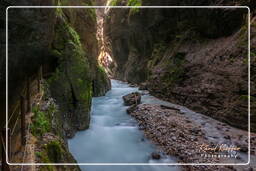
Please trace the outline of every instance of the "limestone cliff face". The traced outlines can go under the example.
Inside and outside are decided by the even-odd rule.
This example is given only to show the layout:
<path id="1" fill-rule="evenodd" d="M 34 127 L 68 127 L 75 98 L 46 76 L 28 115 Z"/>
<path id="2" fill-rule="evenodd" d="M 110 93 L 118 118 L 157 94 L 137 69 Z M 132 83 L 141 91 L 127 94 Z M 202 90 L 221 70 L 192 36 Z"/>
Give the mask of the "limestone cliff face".
<path id="1" fill-rule="evenodd" d="M 116 77 L 133 83 L 139 83 L 146 82 L 148 88 L 152 94 L 175 103 L 183 105 L 238 127 L 247 129 L 248 114 L 247 107 L 248 93 L 247 34 L 247 9 L 136 9 L 110 9 L 105 19 L 105 36 L 111 43 L 112 55 L 117 65 L 114 71 Z M 218 1 L 191 2 L 170 0 L 168 1 L 154 1 L 146 0 L 136 2 L 143 5 L 222 5 L 233 5 L 226 2 L 219 3 Z M 255 87 L 253 79 L 251 93 L 252 109 L 255 109 Z M 115 5 L 129 5 L 130 1 L 115 1 Z M 254 27 L 252 30 L 252 44 L 255 44 Z M 252 119 L 255 123 L 255 113 L 252 111 Z M 252 52 L 252 59 L 254 59 L 255 49 L 253 47 Z M 242 4 L 254 6 L 252 1 L 251 4 Z M 236 4 L 241 4 L 238 0 Z"/>
<path id="2" fill-rule="evenodd" d="M 44 86 L 43 90 L 45 94 L 41 102 L 34 102 L 32 109 L 34 114 L 32 118 L 31 134 L 37 139 L 36 144 L 36 161 L 49 163 L 68 162 L 76 162 L 69 152 L 67 147 L 66 138 L 74 136 L 75 132 L 89 127 L 91 102 L 92 97 L 104 95 L 110 88 L 110 82 L 104 70 L 99 66 L 97 61 L 98 53 L 98 42 L 96 38 L 96 19 L 95 10 L 91 9 L 64 9 L 60 8 L 56 9 L 18 8 L 10 8 L 8 11 L 8 67 L 8 107 L 9 113 L 12 113 L 14 106 L 19 103 L 20 95 L 25 95 L 24 91 L 28 80 L 32 83 L 36 82 L 41 66 L 43 70 Z M 0 2 L 4 12 L 6 6 L 25 5 L 44 5 L 48 6 L 55 5 L 92 5 L 92 1 L 74 1 L 54 0 L 30 1 L 25 0 L 16 2 L 10 1 Z M 1 59 L 0 64 L 1 68 L 0 83 L 5 86 L 5 49 L 1 47 Z M 5 87 L 1 86 L 1 128 L 4 124 L 5 108 Z M 50 107 L 46 110 L 44 104 L 48 104 L 49 99 L 55 106 L 54 110 Z M 80 170 L 78 166 L 59 168 L 66 170 Z M 36 87 L 33 83 L 31 86 L 31 96 L 37 93 Z M 1 28 L 1 41 L 5 39 L 5 28 Z M 57 167 L 46 167 L 41 169 L 59 170 Z M 5 21 L 5 16 L 1 15 L 1 21 Z M 5 41 L 0 43 L 5 47 Z"/>
<path id="3" fill-rule="evenodd" d="M 58 120 L 60 131 L 54 132 L 59 136 L 60 140 L 65 142 L 65 138 L 74 136 L 76 131 L 88 128 L 90 117 L 91 100 L 93 96 L 97 96 L 104 95 L 110 88 L 110 82 L 105 72 L 100 67 L 97 62 L 98 50 L 98 42 L 96 38 L 96 18 L 94 9 L 37 9 L 29 8 L 25 9 L 19 8 L 10 8 L 8 11 L 8 88 L 8 95 L 9 101 L 8 108 L 10 114 L 14 107 L 19 101 L 20 95 L 25 93 L 23 91 L 26 86 L 27 80 L 33 83 L 37 79 L 39 68 L 43 67 L 43 78 L 46 80 L 49 91 L 49 97 L 54 99 L 60 113 L 52 120 Z M 54 5 L 91 5 L 92 1 L 83 2 L 83 1 L 46 0 L 38 1 L 30 1 L 24 0 L 15 2 L 11 1 L 4 1 L 2 5 L 3 12 L 6 6 L 15 5 L 45 5 L 49 6 Z M 1 74 L 0 81 L 1 85 L 5 85 L 5 49 L 1 47 Z M 5 109 L 5 87 L 1 86 L 1 115 L 1 121 L 4 121 Z M 1 40 L 5 40 L 5 28 L 1 28 Z M 5 21 L 5 16 L 1 14 L 1 21 Z M 5 42 L 1 42 L 1 45 L 5 46 Z"/>
<path id="4" fill-rule="evenodd" d="M 39 67 L 42 66 L 44 77 L 48 80 L 52 96 L 57 100 L 57 104 L 61 106 L 63 110 L 63 115 L 65 122 L 64 127 L 67 131 L 67 136 L 72 137 L 76 130 L 86 129 L 89 125 L 89 116 L 91 100 L 92 96 L 96 96 L 103 95 L 110 87 L 110 83 L 104 71 L 99 67 L 97 62 L 98 50 L 98 43 L 96 37 L 96 18 L 95 11 L 92 9 L 23 9 L 12 8 L 8 10 L 9 17 L 8 42 L 9 51 L 8 60 L 8 81 L 9 95 L 9 109 L 11 112 L 13 106 L 19 98 L 19 95 L 22 91 L 28 78 L 32 81 L 36 77 Z M 47 1 L 38 2 L 38 4 L 43 5 L 91 5 L 91 1 L 86 2 L 78 1 Z M 37 3 L 23 1 L 16 4 L 6 3 L 6 5 L 37 5 Z M 1 76 L 1 83 L 5 83 L 5 73 Z M 4 66 L 5 60 L 3 60 L 0 65 Z M 4 86 L 1 92 L 5 91 Z M 4 73 L 4 67 L 2 68 Z"/>
<path id="5" fill-rule="evenodd" d="M 90 109 L 92 96 L 104 95 L 104 94 L 109 88 L 108 79 L 97 64 L 98 46 L 96 36 L 96 20 L 95 11 L 90 9 L 89 10 L 81 9 L 72 10 L 68 9 L 59 9 L 55 11 L 57 15 L 55 30 L 54 31 L 54 39 L 51 45 L 52 47 L 51 51 L 58 64 L 56 70 L 50 75 L 49 80 L 50 89 L 53 96 L 61 107 L 63 112 L 64 128 L 68 137 L 72 137 L 76 131 L 85 129 L 89 127 L 90 115 Z M 101 84 L 97 84 L 97 82 L 101 82 Z M 72 5 L 79 5 L 77 4 L 71 4 Z"/>

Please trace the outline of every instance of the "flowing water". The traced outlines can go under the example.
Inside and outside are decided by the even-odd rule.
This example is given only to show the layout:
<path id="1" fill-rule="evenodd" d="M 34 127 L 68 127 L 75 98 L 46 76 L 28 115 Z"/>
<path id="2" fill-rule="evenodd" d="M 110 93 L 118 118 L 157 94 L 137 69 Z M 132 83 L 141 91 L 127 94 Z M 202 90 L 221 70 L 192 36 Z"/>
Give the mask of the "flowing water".
<path id="1" fill-rule="evenodd" d="M 123 96 L 132 92 L 138 91 L 138 88 L 132 87 L 125 83 L 120 81 L 112 80 L 112 88 L 105 96 L 101 97 L 93 98 L 92 107 L 90 128 L 87 130 L 78 132 L 75 137 L 69 140 L 69 148 L 76 160 L 80 163 L 176 163 L 175 157 L 169 157 L 165 155 L 159 160 L 152 160 L 151 157 L 152 152 L 158 151 L 156 147 L 148 140 L 143 136 L 143 132 L 138 129 L 136 121 L 131 116 L 126 113 L 127 106 L 123 105 L 122 95 Z M 147 94 L 142 96 L 142 103 L 153 104 L 160 104 L 178 108 L 184 115 L 186 117 L 200 125 L 204 125 L 203 129 L 205 133 L 205 137 L 211 142 L 219 144 L 223 143 L 226 144 L 231 145 L 235 142 L 225 139 L 225 135 L 217 127 L 222 123 L 209 117 L 192 111 L 185 107 L 167 102 Z M 177 166 L 98 166 L 87 166 L 81 165 L 81 170 L 92 171 L 168 171 L 181 170 L 181 168 Z M 244 153 L 239 153 L 241 160 L 230 159 L 224 162 L 230 163 L 241 162 L 246 162 L 248 159 L 248 155 Z M 235 133 L 242 132 L 235 128 L 228 126 L 229 130 Z M 251 160 L 256 161 L 256 157 L 254 155 Z M 242 133 L 246 136 L 246 132 Z M 146 90 L 141 93 L 146 93 Z"/>
<path id="2" fill-rule="evenodd" d="M 78 132 L 75 137 L 69 140 L 69 148 L 78 163 L 174 163 L 176 162 L 175 158 L 169 157 L 165 155 L 159 160 L 155 160 L 151 159 L 151 153 L 157 151 L 155 146 L 143 136 L 143 132 L 138 129 L 136 121 L 130 116 L 126 112 L 127 107 L 123 105 L 122 96 L 135 91 L 139 88 L 129 87 L 129 85 L 119 81 L 112 80 L 112 89 L 105 95 L 107 96 L 93 98 L 92 107 L 90 128 L 87 130 Z M 153 165 L 147 166 L 91 166 L 81 165 L 80 168 L 87 171 L 140 171 L 176 171 L 181 169 L 177 166 L 157 166 Z M 146 101 L 150 102 L 150 97 Z"/>

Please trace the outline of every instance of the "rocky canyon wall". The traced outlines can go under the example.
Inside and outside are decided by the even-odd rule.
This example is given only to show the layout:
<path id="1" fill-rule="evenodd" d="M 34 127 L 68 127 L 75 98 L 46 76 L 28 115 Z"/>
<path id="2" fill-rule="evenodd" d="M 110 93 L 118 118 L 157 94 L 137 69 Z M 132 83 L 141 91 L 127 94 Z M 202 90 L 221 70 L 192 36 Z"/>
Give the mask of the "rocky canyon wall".
<path id="1" fill-rule="evenodd" d="M 186 106 L 194 110 L 223 121 L 240 128 L 247 129 L 248 123 L 248 55 L 247 22 L 248 12 L 247 8 L 239 9 L 175 9 L 110 9 L 105 18 L 105 25 L 104 27 L 106 39 L 111 42 L 109 47 L 112 51 L 112 56 L 118 66 L 114 69 L 115 77 L 129 82 L 139 84 L 143 83 L 143 87 L 148 89 L 151 93 L 163 99 Z M 252 122 L 255 123 L 255 78 L 253 74 L 255 70 L 255 9 L 252 1 L 248 2 L 240 1 L 233 2 L 223 1 L 206 1 L 202 2 L 196 1 L 178 1 L 172 0 L 164 1 L 140 0 L 130 1 L 110 1 L 109 4 L 116 5 L 217 5 L 248 5 L 251 9 L 251 73 L 251 105 L 252 109 L 251 116 Z M 256 127 L 252 125 L 252 128 L 255 132 Z"/>
<path id="2" fill-rule="evenodd" d="M 33 102 L 32 109 L 35 113 L 33 124 L 40 123 L 39 119 L 43 119 L 40 128 L 46 130 L 47 135 L 41 135 L 42 131 L 38 134 L 34 135 L 38 138 L 38 142 L 43 141 L 46 143 L 51 140 L 55 140 L 51 147 L 59 149 L 61 153 L 59 158 L 55 160 L 50 160 L 51 155 L 47 157 L 47 152 L 41 157 L 42 161 L 45 157 L 49 160 L 40 162 L 72 162 L 73 160 L 67 149 L 66 138 L 73 137 L 76 131 L 85 129 L 89 127 L 91 101 L 93 96 L 103 96 L 110 88 L 110 82 L 103 68 L 98 65 L 97 58 L 99 53 L 96 35 L 96 15 L 94 9 L 48 8 L 8 8 L 8 61 L 5 60 L 5 49 L 1 47 L 1 75 L 0 79 L 1 87 L 1 128 L 5 123 L 5 76 L 6 62 L 8 62 L 8 113 L 12 113 L 14 106 L 19 103 L 20 95 L 24 95 L 24 91 L 28 81 L 32 83 L 36 82 L 40 68 L 42 68 L 44 82 L 42 83 L 45 95 L 43 97 L 44 101 L 53 99 L 57 112 L 48 111 L 42 108 Z M 5 7 L 23 5 L 31 6 L 40 5 L 50 6 L 54 5 L 79 6 L 92 5 L 93 1 L 85 1 L 87 2 L 73 0 L 69 1 L 60 0 L 34 1 L 23 0 L 15 2 L 11 1 L 7 1 L 1 2 L 1 8 L 4 12 Z M 5 27 L 1 27 L 1 45 L 5 46 Z M 43 116 L 40 114 L 52 112 L 51 116 Z M 1 21 L 5 23 L 5 15 L 1 15 Z M 77 166 L 73 168 L 79 170 Z M 32 90 L 37 88 L 31 87 Z"/>

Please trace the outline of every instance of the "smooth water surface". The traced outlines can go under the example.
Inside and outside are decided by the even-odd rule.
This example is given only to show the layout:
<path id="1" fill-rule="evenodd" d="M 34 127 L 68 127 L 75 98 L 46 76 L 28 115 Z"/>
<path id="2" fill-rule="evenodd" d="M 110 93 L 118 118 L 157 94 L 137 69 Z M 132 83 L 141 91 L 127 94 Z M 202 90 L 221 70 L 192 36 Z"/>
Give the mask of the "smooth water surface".
<path id="1" fill-rule="evenodd" d="M 125 83 L 116 80 L 112 80 L 112 89 L 105 95 L 107 96 L 93 98 L 92 107 L 90 128 L 87 130 L 78 132 L 75 137 L 69 140 L 69 148 L 78 163 L 176 163 L 175 158 L 165 156 L 160 160 L 151 160 L 151 153 L 157 151 L 155 146 L 143 136 L 143 132 L 138 129 L 136 121 L 130 116 L 126 112 L 127 107 L 123 105 L 122 96 L 135 91 L 138 91 L 138 88 L 129 87 L 129 85 Z M 180 170 L 180 168 L 176 166 L 85 166 L 81 165 L 80 168 L 87 171 L 160 171 L 172 171 Z"/>

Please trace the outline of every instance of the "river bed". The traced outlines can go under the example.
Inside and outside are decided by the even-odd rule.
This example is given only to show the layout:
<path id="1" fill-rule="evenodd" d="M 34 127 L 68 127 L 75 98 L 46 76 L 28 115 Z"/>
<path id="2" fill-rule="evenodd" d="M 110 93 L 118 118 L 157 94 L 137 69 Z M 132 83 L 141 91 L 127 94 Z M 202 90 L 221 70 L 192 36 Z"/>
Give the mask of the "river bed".
<path id="1" fill-rule="evenodd" d="M 138 129 L 137 123 L 131 116 L 126 113 L 127 106 L 124 106 L 122 96 L 138 90 L 136 87 L 131 87 L 127 84 L 123 82 L 115 80 L 111 80 L 112 88 L 105 96 L 93 98 L 91 115 L 90 128 L 84 131 L 79 131 L 73 138 L 68 141 L 69 149 L 79 164 L 80 163 L 157 163 L 177 163 L 176 158 L 165 155 L 159 160 L 154 160 L 150 157 L 152 153 L 159 150 L 148 140 L 144 137 L 143 132 Z M 105 171 L 158 171 L 176 171 L 181 170 L 179 166 L 157 166 L 153 165 L 147 166 L 94 166 L 80 165 L 81 170 L 92 171 L 102 171 L 103 167 Z"/>
<path id="2" fill-rule="evenodd" d="M 93 164 L 102 163 L 100 164 L 109 163 L 146 163 L 177 163 L 177 159 L 173 156 L 169 156 L 162 154 L 162 158 L 159 160 L 153 160 L 151 156 L 152 152 L 159 152 L 159 149 L 150 141 L 145 138 L 143 132 L 139 130 L 137 121 L 126 113 L 127 106 L 124 106 L 122 96 L 140 90 L 136 87 L 132 87 L 128 84 L 117 80 L 111 80 L 112 88 L 105 96 L 93 98 L 92 105 L 90 128 L 84 131 L 79 131 L 74 138 L 68 140 L 69 148 L 78 163 L 88 163 Z M 159 104 L 173 107 L 179 109 L 184 116 L 199 125 L 205 125 L 201 128 L 205 133 L 205 138 L 208 139 L 209 143 L 246 146 L 248 132 L 234 128 L 202 114 L 194 112 L 183 106 L 173 104 L 159 99 L 151 95 L 146 91 L 140 91 L 143 94 L 142 99 L 142 103 L 147 104 Z M 104 171 L 162 171 L 176 171 L 181 170 L 181 166 L 161 166 L 157 165 L 143 166 L 93 166 L 81 165 L 80 168 L 87 171 L 102 171 L 104 167 Z M 229 163 L 246 163 L 248 159 L 248 154 L 239 152 L 239 160 L 235 159 L 228 159 L 222 160 L 222 162 Z M 251 156 L 251 160 L 255 161 L 255 155 Z M 228 134 L 232 139 L 226 139 Z"/>

